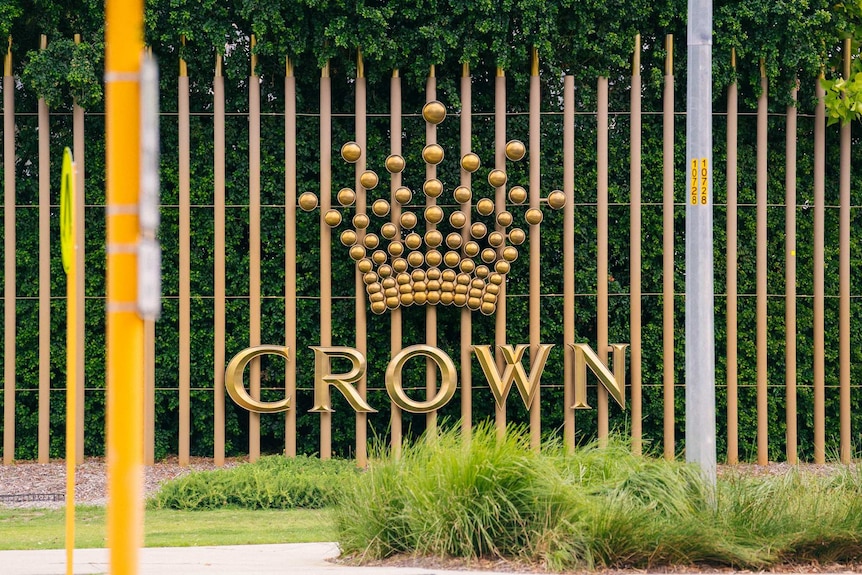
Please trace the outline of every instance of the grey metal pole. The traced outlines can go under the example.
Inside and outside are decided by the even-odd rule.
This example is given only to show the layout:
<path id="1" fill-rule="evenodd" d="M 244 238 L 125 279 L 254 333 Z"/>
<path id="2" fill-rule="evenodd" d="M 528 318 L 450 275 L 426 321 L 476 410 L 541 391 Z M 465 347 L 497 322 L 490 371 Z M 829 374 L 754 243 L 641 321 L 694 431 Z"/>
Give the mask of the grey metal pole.
<path id="1" fill-rule="evenodd" d="M 714 485 L 716 481 L 714 314 L 713 239 L 712 134 L 712 0 L 688 0 L 688 30 L 687 37 L 688 59 L 687 89 L 686 218 L 686 247 L 685 362 L 686 366 L 685 383 L 686 413 L 685 444 L 686 460 L 699 464 L 707 480 Z"/>

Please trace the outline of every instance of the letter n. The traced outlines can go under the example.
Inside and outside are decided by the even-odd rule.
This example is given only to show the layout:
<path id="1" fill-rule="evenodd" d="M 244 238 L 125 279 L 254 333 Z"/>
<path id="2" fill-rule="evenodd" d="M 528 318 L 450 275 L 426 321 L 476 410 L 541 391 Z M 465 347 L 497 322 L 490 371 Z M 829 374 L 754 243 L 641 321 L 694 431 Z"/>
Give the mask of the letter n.
<path id="1" fill-rule="evenodd" d="M 625 349 L 629 344 L 612 344 L 614 371 L 610 371 L 599 358 L 595 352 L 586 344 L 577 343 L 570 345 L 575 355 L 574 373 L 575 383 L 575 404 L 571 407 L 577 409 L 590 409 L 586 401 L 586 388 L 587 366 L 596 375 L 600 383 L 604 386 L 619 405 L 625 410 Z"/>

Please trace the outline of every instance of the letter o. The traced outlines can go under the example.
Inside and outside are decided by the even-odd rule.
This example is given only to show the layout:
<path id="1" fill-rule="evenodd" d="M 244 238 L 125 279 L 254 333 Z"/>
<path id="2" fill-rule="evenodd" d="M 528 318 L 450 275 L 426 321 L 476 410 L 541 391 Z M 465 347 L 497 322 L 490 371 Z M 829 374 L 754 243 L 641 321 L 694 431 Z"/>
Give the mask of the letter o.
<path id="1" fill-rule="evenodd" d="M 451 358 L 443 351 L 434 347 L 422 344 L 424 345 L 415 345 L 405 348 L 393 357 L 387 367 L 385 375 L 385 385 L 392 401 L 403 410 L 414 413 L 429 413 L 441 408 L 451 400 L 457 388 L 457 370 Z M 424 356 L 430 358 L 436 363 L 441 374 L 441 384 L 438 393 L 431 399 L 424 401 L 414 401 L 406 395 L 402 386 L 402 371 L 406 362 L 416 356 Z"/>
<path id="2" fill-rule="evenodd" d="M 249 411 L 260 413 L 275 413 L 290 410 L 290 397 L 274 402 L 264 402 L 252 398 L 244 387 L 243 374 L 246 366 L 254 359 L 263 355 L 277 355 L 289 360 L 289 348 L 284 346 L 264 345 L 244 349 L 231 359 L 226 369 L 225 376 L 225 384 L 228 395 L 241 407 Z"/>

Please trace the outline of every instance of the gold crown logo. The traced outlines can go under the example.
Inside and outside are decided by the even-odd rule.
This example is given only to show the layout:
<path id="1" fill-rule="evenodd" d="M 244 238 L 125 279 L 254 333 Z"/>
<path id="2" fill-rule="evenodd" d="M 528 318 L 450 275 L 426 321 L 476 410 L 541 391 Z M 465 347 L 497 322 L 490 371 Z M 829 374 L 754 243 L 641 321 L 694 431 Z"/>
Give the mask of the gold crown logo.
<path id="1" fill-rule="evenodd" d="M 414 231 L 419 223 L 415 211 L 405 209 L 395 221 L 386 221 L 373 232 L 369 215 L 361 213 L 352 218 L 350 227 L 341 232 L 340 239 L 362 274 L 373 313 L 378 314 L 403 306 L 432 304 L 455 305 L 490 315 L 495 311 L 501 287 L 526 238 L 524 230 L 514 226 L 514 215 L 506 210 L 496 212 L 495 201 L 482 197 L 475 204 L 475 211 L 486 221 L 476 221 L 467 226 L 470 219 L 462 209 L 452 212 L 447 219 L 454 231 L 444 235 L 437 227 L 445 218 L 444 209 L 435 203 L 425 206 L 423 215 L 427 225 L 424 235 Z M 442 103 L 433 100 L 424 106 L 422 112 L 425 121 L 437 125 L 445 119 L 446 109 Z M 436 166 L 442 162 L 445 154 L 441 146 L 435 143 L 424 146 L 422 157 L 425 163 Z M 364 152 L 356 142 L 346 142 L 341 149 L 341 156 L 347 163 L 356 163 Z M 422 182 L 424 196 L 435 199 L 443 195 L 444 187 L 440 179 L 430 178 Z M 511 139 L 504 149 L 509 161 L 520 161 L 526 154 L 524 143 Z M 389 199 L 379 198 L 372 201 L 370 214 L 382 219 L 391 214 Z M 401 207 L 410 207 L 414 194 L 406 185 L 395 189 L 392 198 Z M 470 173 L 478 171 L 482 162 L 475 153 L 469 152 L 460 159 L 461 168 Z M 520 184 L 508 188 L 508 200 L 515 205 L 522 205 L 528 198 L 527 191 Z M 486 180 L 495 189 L 508 185 L 508 177 L 504 170 L 491 169 Z M 375 171 L 367 170 L 360 175 L 359 183 L 367 192 L 375 189 L 380 181 Z M 385 161 L 385 167 L 390 174 L 401 173 L 406 166 L 405 158 L 391 154 Z M 452 192 L 453 199 L 462 206 L 474 198 L 470 187 L 459 185 Z M 345 187 L 337 193 L 337 202 L 345 209 L 356 201 L 355 190 Z M 555 189 L 547 196 L 547 204 L 554 209 L 561 209 L 566 203 L 565 193 Z M 344 222 L 341 210 L 333 209 L 324 214 L 324 223 L 335 229 Z M 317 197 L 311 192 L 304 192 L 299 199 L 300 208 L 309 212 L 317 207 Z M 544 218 L 541 209 L 529 208 L 522 215 L 528 225 L 539 225 Z"/>

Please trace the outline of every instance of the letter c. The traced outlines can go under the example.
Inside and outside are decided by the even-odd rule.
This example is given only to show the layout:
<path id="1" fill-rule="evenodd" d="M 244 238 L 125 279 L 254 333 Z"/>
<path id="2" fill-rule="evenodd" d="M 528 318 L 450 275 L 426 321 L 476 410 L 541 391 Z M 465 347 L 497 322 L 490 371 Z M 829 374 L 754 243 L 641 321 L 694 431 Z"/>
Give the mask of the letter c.
<path id="1" fill-rule="evenodd" d="M 289 360 L 289 348 L 284 346 L 264 345 L 244 349 L 231 359 L 226 369 L 225 378 L 225 384 L 228 395 L 240 406 L 249 411 L 260 413 L 275 413 L 290 410 L 290 397 L 274 402 L 262 402 L 251 397 L 244 386 L 243 375 L 246 366 L 254 359 L 263 355 L 277 355 Z"/>

